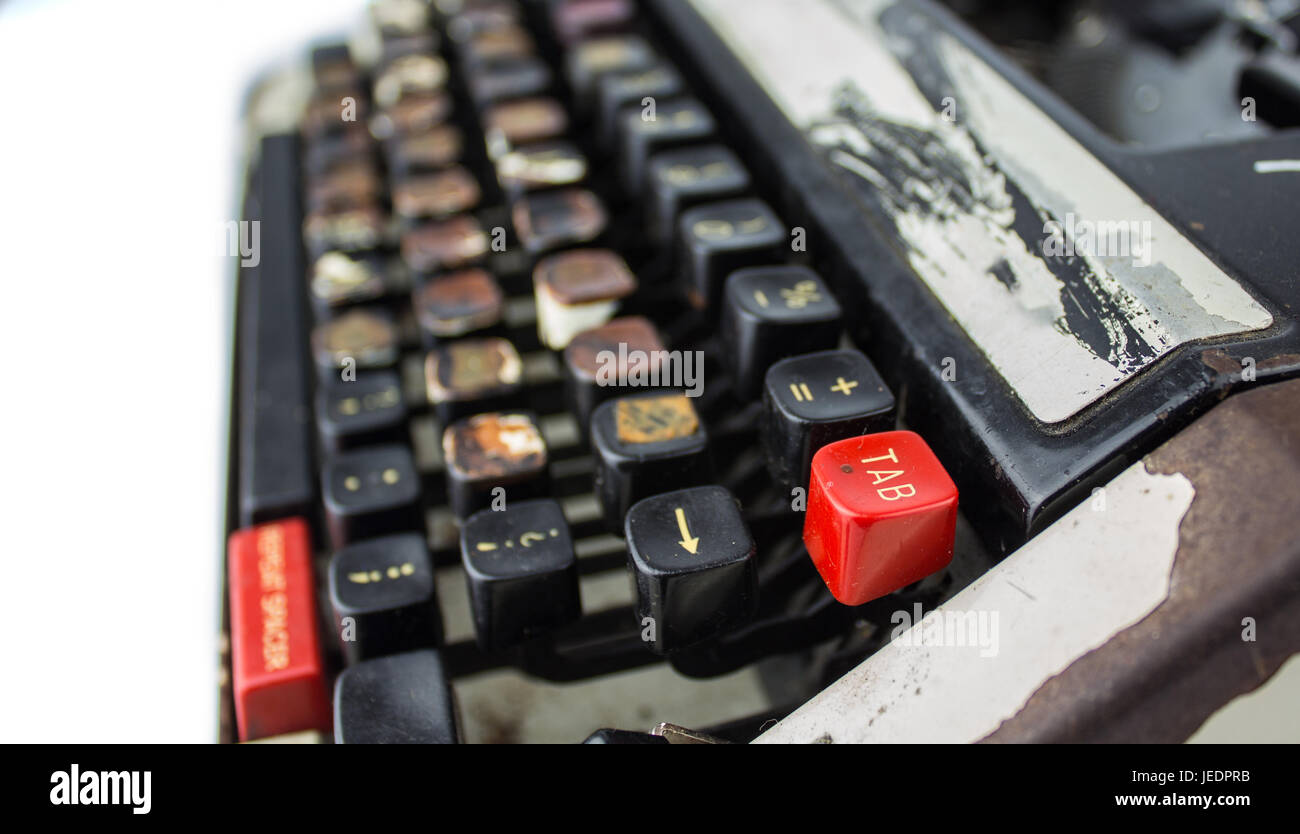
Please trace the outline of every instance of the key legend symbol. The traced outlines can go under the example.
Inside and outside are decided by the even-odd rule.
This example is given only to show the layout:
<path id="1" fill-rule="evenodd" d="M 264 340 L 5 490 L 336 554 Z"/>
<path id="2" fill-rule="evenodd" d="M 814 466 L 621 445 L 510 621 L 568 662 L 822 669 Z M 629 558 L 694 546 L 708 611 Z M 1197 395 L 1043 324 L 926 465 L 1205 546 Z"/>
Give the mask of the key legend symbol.
<path id="1" fill-rule="evenodd" d="M 810 303 L 822 300 L 816 282 L 809 280 L 797 282 L 793 287 L 780 290 L 780 295 L 785 300 L 786 306 L 792 309 L 802 309 Z"/>
<path id="2" fill-rule="evenodd" d="M 791 383 L 789 387 L 797 402 L 813 401 L 814 397 L 806 383 Z"/>
<path id="3" fill-rule="evenodd" d="M 837 378 L 837 384 L 830 387 L 830 391 L 840 392 L 847 396 L 851 395 L 851 390 L 860 384 L 856 381 L 847 381 L 841 376 Z"/>
<path id="4" fill-rule="evenodd" d="M 696 555 L 700 538 L 691 536 L 683 508 L 678 507 L 674 509 L 676 518 L 682 538 L 678 543 L 691 554 Z"/>

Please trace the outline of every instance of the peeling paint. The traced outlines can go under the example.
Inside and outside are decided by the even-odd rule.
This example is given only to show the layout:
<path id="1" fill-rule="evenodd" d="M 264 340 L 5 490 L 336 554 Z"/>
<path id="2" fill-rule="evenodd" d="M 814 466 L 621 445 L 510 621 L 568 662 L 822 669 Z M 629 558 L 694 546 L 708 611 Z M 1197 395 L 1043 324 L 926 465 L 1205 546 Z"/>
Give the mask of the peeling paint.
<path id="1" fill-rule="evenodd" d="M 1065 421 L 1181 344 L 1195 340 L 1262 329 L 1273 324 L 1270 313 L 1072 137 L 967 48 L 905 3 L 892 0 L 819 0 L 802 4 L 796 17 L 781 0 L 691 0 L 792 120 L 825 155 L 866 209 L 892 224 L 903 256 L 1041 422 Z M 955 119 L 944 118 L 945 102 L 952 102 Z"/>

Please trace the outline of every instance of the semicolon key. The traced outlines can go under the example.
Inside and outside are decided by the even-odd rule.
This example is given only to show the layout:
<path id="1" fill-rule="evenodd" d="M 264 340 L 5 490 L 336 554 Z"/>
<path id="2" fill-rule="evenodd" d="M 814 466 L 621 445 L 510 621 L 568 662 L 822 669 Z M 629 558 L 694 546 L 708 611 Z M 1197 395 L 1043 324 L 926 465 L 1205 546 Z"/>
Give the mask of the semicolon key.
<path id="1" fill-rule="evenodd" d="M 377 656 L 439 645 L 442 631 L 440 612 L 435 588 L 433 568 L 424 536 L 419 533 L 404 533 L 353 543 L 335 552 L 330 561 L 328 572 L 329 597 L 344 656 L 350 663 Z"/>
<path id="2" fill-rule="evenodd" d="M 490 650 L 511 646 L 578 619 L 581 614 L 576 556 L 569 528 L 558 502 L 550 498 L 509 502 L 503 511 L 483 510 L 470 517 L 461 527 L 461 559 L 466 573 L 474 615 L 475 629 L 480 645 Z"/>

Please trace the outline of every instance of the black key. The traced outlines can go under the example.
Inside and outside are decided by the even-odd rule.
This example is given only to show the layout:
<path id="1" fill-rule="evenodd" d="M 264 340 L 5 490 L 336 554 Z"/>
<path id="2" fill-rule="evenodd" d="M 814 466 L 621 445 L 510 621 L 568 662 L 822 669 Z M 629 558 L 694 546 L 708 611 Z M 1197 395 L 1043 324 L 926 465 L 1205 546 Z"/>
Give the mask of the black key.
<path id="1" fill-rule="evenodd" d="M 647 231 L 654 242 L 661 245 L 670 245 L 677 226 L 677 219 L 682 211 L 696 205 L 739 197 L 749 190 L 751 182 L 748 172 L 732 151 L 724 146 L 714 144 L 678 148 L 655 154 L 649 160 L 645 198 Z"/>
<path id="2" fill-rule="evenodd" d="M 522 362 L 512 343 L 505 339 L 504 338 L 469 339 L 452 342 L 435 349 L 428 354 L 425 367 L 428 398 L 444 425 L 468 415 L 510 407 L 515 404 L 521 392 Z"/>
<path id="3" fill-rule="evenodd" d="M 603 401 L 629 392 L 628 385 L 636 382 L 653 387 L 661 387 L 663 343 L 654 325 L 645 317 L 629 316 L 614 319 L 599 327 L 584 331 L 573 337 L 564 351 L 564 375 L 566 407 L 575 418 L 584 437 L 587 433 L 591 416 L 597 405 Z"/>
<path id="4" fill-rule="evenodd" d="M 398 331 L 391 315 L 384 311 L 358 308 L 345 312 L 333 319 L 322 322 L 313 329 L 311 343 L 317 367 L 323 377 L 346 378 L 357 370 L 389 367 L 396 363 L 400 346 Z"/>
<path id="5" fill-rule="evenodd" d="M 629 108 L 618 115 L 619 176 L 622 187 L 627 196 L 640 196 L 644 188 L 649 158 L 657 153 L 680 146 L 703 142 L 713 137 L 716 130 L 715 121 L 709 112 L 698 100 L 691 98 L 679 98 L 666 101 L 656 102 L 652 110 L 644 108 Z"/>
<path id="6" fill-rule="evenodd" d="M 304 157 L 304 172 L 309 178 L 327 173 L 336 167 L 358 161 L 371 161 L 375 147 L 373 138 L 364 124 L 356 121 L 344 127 L 340 132 L 313 141 L 307 148 Z"/>
<path id="7" fill-rule="evenodd" d="M 663 736 L 647 733 L 604 728 L 596 731 L 584 740 L 583 744 L 669 744 L 668 739 Z"/>
<path id="8" fill-rule="evenodd" d="M 552 81 L 551 72 L 545 63 L 536 57 L 515 57 L 480 63 L 469 72 L 467 79 L 472 98 L 480 109 L 508 100 L 543 95 L 550 89 Z"/>
<path id="9" fill-rule="evenodd" d="M 523 15 L 522 9 L 513 0 L 438 0 L 435 4 L 446 17 L 446 27 L 449 37 L 458 43 L 464 43 L 481 33 L 511 26 L 522 25 Z"/>
<path id="10" fill-rule="evenodd" d="M 257 186 L 260 197 L 261 255 L 259 264 L 240 268 L 239 415 L 239 512 L 242 526 L 306 513 L 316 495 L 311 443 L 308 359 L 304 350 L 308 317 L 301 283 L 305 268 L 296 234 L 301 215 L 296 172 L 298 165 L 297 141 L 291 137 L 280 136 L 263 139 Z"/>
<path id="11" fill-rule="evenodd" d="M 764 389 L 764 411 L 761 432 L 769 472 L 783 488 L 807 487 L 812 455 L 823 446 L 849 437 L 892 430 L 895 423 L 895 399 L 868 359 L 858 350 L 833 350 L 802 355 L 779 361 L 767 371 Z"/>
<path id="12" fill-rule="evenodd" d="M 596 86 L 596 140 L 608 151 L 617 135 L 617 120 L 627 107 L 635 108 L 639 113 L 647 97 L 654 100 L 656 106 L 684 92 L 684 85 L 680 76 L 670 65 L 660 63 L 643 70 L 629 72 L 611 73 L 601 76 Z"/>
<path id="13" fill-rule="evenodd" d="M 504 511 L 485 510 L 474 514 L 462 525 L 460 547 L 474 614 L 476 635 L 481 646 L 490 650 L 512 646 L 581 617 L 576 556 L 566 520 L 558 502 L 550 498 L 526 501 L 510 501 Z"/>
<path id="14" fill-rule="evenodd" d="M 323 441 L 330 450 L 337 451 L 365 445 L 399 442 L 405 439 L 405 423 L 407 416 L 400 379 L 396 372 L 384 370 L 359 372 L 355 380 L 347 381 L 331 378 L 318 387 L 316 398 L 317 426 Z"/>
<path id="15" fill-rule="evenodd" d="M 726 281 L 721 327 L 727 355 L 735 376 L 736 393 L 744 400 L 760 394 L 767 369 L 775 361 L 799 354 L 833 349 L 837 345 L 841 329 L 841 308 L 817 274 L 804 266 L 769 266 L 743 269 L 731 274 Z"/>
<path id="16" fill-rule="evenodd" d="M 653 635 L 647 646 L 660 655 L 692 645 L 749 620 L 757 608 L 757 586 L 754 562 L 755 544 L 731 493 L 721 486 L 704 486 L 656 495 L 635 504 L 627 514 L 625 534 L 638 597 L 637 613 L 643 632 Z"/>
<path id="17" fill-rule="evenodd" d="M 373 161 L 369 157 L 356 159 L 334 166 L 325 172 L 308 176 L 306 186 L 308 211 L 319 213 L 339 208 L 353 208 L 376 204 L 381 200 L 383 193 L 382 177 Z"/>
<path id="18" fill-rule="evenodd" d="M 740 199 L 697 206 L 683 213 L 678 223 L 677 242 L 679 270 L 686 280 L 688 296 L 696 307 L 716 310 L 721 298 L 724 279 L 732 272 L 745 267 L 783 261 L 786 233 L 779 220 L 764 202 L 754 199 Z"/>
<path id="19" fill-rule="evenodd" d="M 605 402 L 596 408 L 590 423 L 591 441 L 595 459 L 594 490 L 600 502 L 605 520 L 611 529 L 621 532 L 628 509 L 638 501 L 656 494 L 709 483 L 713 475 L 708 449 L 706 432 L 689 398 L 680 392 L 655 392 L 621 397 Z"/>
<path id="20" fill-rule="evenodd" d="M 368 660 L 345 669 L 337 680 L 334 693 L 334 726 L 335 742 L 340 744 L 457 743 L 459 739 L 453 695 L 438 652 L 433 650 L 422 650 Z"/>
<path id="21" fill-rule="evenodd" d="M 409 55 L 430 54 L 436 53 L 439 48 L 439 40 L 437 35 L 431 31 L 425 31 L 402 33 L 386 33 L 382 36 L 381 51 L 378 62 L 378 66 L 385 67 L 395 60 Z"/>
<path id="22" fill-rule="evenodd" d="M 492 274 L 482 269 L 474 268 L 440 275 L 421 283 L 412 296 L 413 310 L 427 345 L 442 339 L 453 338 L 495 326 L 500 322 L 503 310 L 504 297 L 501 288 Z"/>
<path id="23" fill-rule="evenodd" d="M 577 45 L 568 51 L 566 57 L 566 77 L 579 113 L 586 114 L 592 109 L 598 80 L 604 75 L 617 72 L 631 72 L 649 69 L 655 62 L 654 52 L 643 38 L 632 35 L 593 38 Z"/>
<path id="24" fill-rule="evenodd" d="M 418 475 L 409 448 L 399 445 L 386 445 L 339 453 L 327 461 L 322 472 L 322 488 L 327 520 L 333 546 L 337 549 L 352 541 L 421 528 L 418 501 L 420 492 Z"/>
<path id="25" fill-rule="evenodd" d="M 498 509 L 512 502 L 543 496 L 548 485 L 547 470 L 548 453 L 541 434 L 532 416 L 524 413 L 488 413 L 475 415 L 453 423 L 445 429 L 442 442 L 447 481 L 448 503 L 457 518 L 464 519 L 481 509 L 491 506 Z"/>
<path id="26" fill-rule="evenodd" d="M 512 221 L 518 238 L 529 253 L 538 254 L 564 246 L 571 246 L 592 241 L 604 232 L 608 219 L 604 206 L 595 194 L 585 189 L 567 188 L 558 190 L 530 194 L 517 200 L 512 207 Z"/>
<path id="27" fill-rule="evenodd" d="M 442 628 L 432 564 L 424 537 L 419 532 L 382 537 L 352 544 L 337 551 L 330 560 L 328 575 L 329 594 L 344 656 L 350 664 L 377 656 L 437 646 L 441 638 Z"/>

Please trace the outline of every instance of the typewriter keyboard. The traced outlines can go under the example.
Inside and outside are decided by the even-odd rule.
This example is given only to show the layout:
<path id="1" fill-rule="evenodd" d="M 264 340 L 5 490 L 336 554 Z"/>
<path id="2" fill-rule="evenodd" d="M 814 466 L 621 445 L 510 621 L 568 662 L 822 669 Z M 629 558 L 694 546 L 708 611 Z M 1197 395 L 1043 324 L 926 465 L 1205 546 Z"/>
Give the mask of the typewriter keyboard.
<path id="1" fill-rule="evenodd" d="M 748 741 L 886 641 L 894 612 L 932 609 L 991 564 L 958 511 L 957 488 L 924 438 L 906 429 L 894 394 L 844 324 L 856 312 L 842 305 L 774 206 L 781 184 L 740 155 L 730 126 L 694 95 L 691 79 L 630 1 L 377 3 L 378 48 L 364 58 L 344 44 L 317 47 L 311 57 L 314 88 L 296 133 L 264 137 L 250 183 L 247 216 L 262 223 L 263 260 L 240 274 L 231 530 L 228 548 L 229 741 L 309 734 L 339 743 L 564 740 L 582 742 Z M 703 698 L 706 725 L 683 729 L 674 704 Z M 528 729 L 527 711 L 562 711 L 546 732 Z"/>

